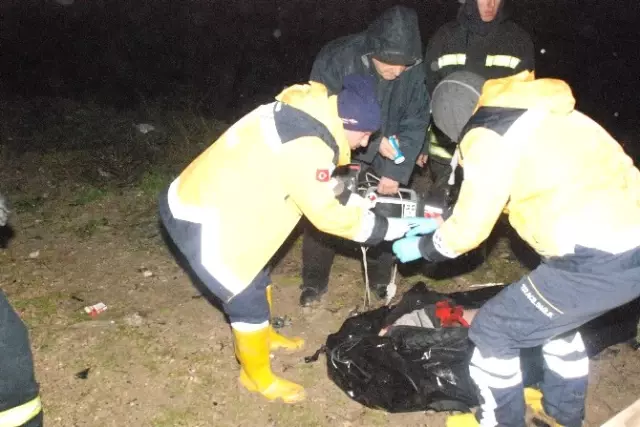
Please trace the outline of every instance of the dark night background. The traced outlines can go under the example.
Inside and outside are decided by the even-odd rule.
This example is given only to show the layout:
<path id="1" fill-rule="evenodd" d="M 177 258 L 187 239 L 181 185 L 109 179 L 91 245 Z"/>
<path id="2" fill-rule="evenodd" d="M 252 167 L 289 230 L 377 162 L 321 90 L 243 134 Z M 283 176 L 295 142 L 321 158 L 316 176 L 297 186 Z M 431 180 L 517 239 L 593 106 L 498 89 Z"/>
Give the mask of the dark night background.
<path id="1" fill-rule="evenodd" d="M 158 102 L 167 105 L 186 102 L 199 114 L 229 122 L 261 102 L 267 101 L 284 86 L 307 79 L 314 56 L 324 43 L 339 36 L 363 30 L 372 19 L 393 4 L 402 4 L 415 8 L 420 16 L 423 45 L 441 24 L 453 18 L 459 5 L 455 0 L 391 1 L 297 0 L 252 0 L 230 1 L 208 0 L 80 0 L 41 1 L 2 1 L 0 33 L 1 68 L 0 93 L 5 103 L 39 97 L 71 98 L 81 102 L 87 100 L 124 110 L 135 108 L 142 102 Z M 513 19 L 530 32 L 536 45 L 538 75 L 565 78 L 574 87 L 580 108 L 597 119 L 628 147 L 637 140 L 640 79 L 640 59 L 638 55 L 640 2 L 636 0 L 512 0 L 508 3 Z"/>
<path id="2" fill-rule="evenodd" d="M 307 80 L 314 57 L 326 41 L 362 30 L 387 8 L 399 3 L 415 8 L 420 19 L 423 46 L 440 25 L 455 18 L 459 3 L 453 0 L 0 0 L 0 192 L 12 203 L 11 227 L 0 228 L 0 286 L 29 328 L 45 410 L 45 425 L 52 426 L 303 426 L 444 425 L 445 413 L 425 415 L 424 411 L 392 415 L 355 404 L 327 378 L 325 363 L 303 364 L 301 356 L 309 356 L 344 320 L 362 306 L 363 278 L 358 249 L 337 256 L 327 306 L 307 312 L 299 308 L 300 261 L 299 228 L 276 256 L 274 275 L 275 314 L 291 321 L 284 333 L 305 337 L 308 347 L 303 353 L 274 357 L 274 370 L 311 388 L 307 403 L 283 407 L 236 389 L 238 369 L 226 319 L 206 301 L 172 255 L 158 224 L 158 194 L 232 122 L 260 103 L 268 102 L 285 86 Z M 638 162 L 640 158 L 640 0 L 507 0 L 513 19 L 530 32 L 536 45 L 537 75 L 564 78 L 572 85 L 580 108 L 605 126 Z M 486 262 L 477 265 L 478 256 L 455 267 L 445 265 L 437 274 L 399 276 L 400 292 L 422 279 L 442 293 L 470 289 L 474 284 L 514 282 L 539 261 L 501 221 L 487 243 Z M 618 346 L 592 363 L 586 425 L 600 425 L 640 396 L 640 353 L 627 346 Z M 637 301 L 605 318 L 619 328 L 593 338 L 608 343 L 636 333 Z M 100 302 L 109 308 L 95 320 L 82 307 Z M 241 208 L 261 213 L 249 194 Z M 144 132 L 139 124 L 152 125 L 156 130 Z"/>

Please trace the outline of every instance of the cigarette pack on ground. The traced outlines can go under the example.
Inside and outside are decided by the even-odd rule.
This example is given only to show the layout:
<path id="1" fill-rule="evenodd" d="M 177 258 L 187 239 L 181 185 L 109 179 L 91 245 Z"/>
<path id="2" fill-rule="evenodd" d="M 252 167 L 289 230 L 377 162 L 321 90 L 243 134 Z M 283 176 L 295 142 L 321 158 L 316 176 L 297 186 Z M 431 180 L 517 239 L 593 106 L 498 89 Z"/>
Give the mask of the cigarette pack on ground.
<path id="1" fill-rule="evenodd" d="M 85 312 L 91 316 L 92 317 L 94 317 L 103 312 L 107 310 L 107 306 L 103 303 L 101 302 L 96 304 L 89 306 L 84 307 Z"/>

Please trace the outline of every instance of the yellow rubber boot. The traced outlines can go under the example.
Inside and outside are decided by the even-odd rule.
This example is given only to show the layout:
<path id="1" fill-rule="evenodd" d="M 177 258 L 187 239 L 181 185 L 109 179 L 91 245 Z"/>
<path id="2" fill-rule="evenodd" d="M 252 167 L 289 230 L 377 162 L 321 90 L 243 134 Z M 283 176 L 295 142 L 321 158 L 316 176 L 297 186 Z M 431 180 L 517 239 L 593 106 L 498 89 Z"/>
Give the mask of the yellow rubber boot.
<path id="1" fill-rule="evenodd" d="M 284 349 L 288 351 L 296 351 L 302 349 L 304 346 L 304 339 L 297 337 L 290 338 L 282 335 L 275 331 L 274 327 L 269 324 L 269 342 L 270 350 Z M 270 284 L 266 289 L 266 295 L 270 311 L 271 313 L 272 303 L 272 287 Z"/>
<path id="2" fill-rule="evenodd" d="M 479 427 L 479 424 L 474 414 L 470 413 L 466 413 L 464 414 L 452 415 L 447 418 L 446 423 L 446 427 Z"/>
<path id="3" fill-rule="evenodd" d="M 533 410 L 536 414 L 545 413 L 542 405 L 542 398 L 543 396 L 541 391 L 527 386 L 524 390 L 524 397 L 526 405 Z"/>
<path id="4" fill-rule="evenodd" d="M 260 393 L 269 400 L 281 399 L 286 403 L 295 403 L 304 400 L 306 396 L 303 386 L 275 376 L 271 370 L 269 352 L 269 328 L 265 327 L 256 331 L 245 332 L 232 328 L 235 340 L 235 348 L 236 356 L 241 364 L 240 383 L 250 391 Z"/>
<path id="5" fill-rule="evenodd" d="M 527 386 L 524 390 L 524 396 L 526 405 L 531 409 L 533 413 L 533 417 L 542 421 L 550 427 L 564 427 L 558 423 L 550 416 L 545 413 L 542 402 L 543 395 L 541 391 Z"/>

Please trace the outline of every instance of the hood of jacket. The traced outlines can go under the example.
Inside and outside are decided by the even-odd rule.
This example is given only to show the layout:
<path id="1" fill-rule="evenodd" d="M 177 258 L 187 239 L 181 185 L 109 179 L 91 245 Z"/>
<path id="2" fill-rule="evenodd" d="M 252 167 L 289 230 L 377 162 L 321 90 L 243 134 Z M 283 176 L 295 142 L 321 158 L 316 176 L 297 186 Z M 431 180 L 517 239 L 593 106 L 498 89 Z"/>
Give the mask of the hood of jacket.
<path id="1" fill-rule="evenodd" d="M 399 55 L 411 59 L 416 65 L 422 61 L 422 46 L 417 15 L 415 10 L 402 6 L 396 6 L 387 9 L 384 13 L 371 23 L 366 32 L 366 41 L 368 49 L 373 55 L 382 54 Z"/>
<path id="2" fill-rule="evenodd" d="M 541 108 L 556 114 L 568 114 L 575 109 L 575 100 L 570 87 L 566 82 L 558 79 L 547 78 L 535 79 L 534 72 L 524 71 L 515 75 L 499 79 L 486 80 L 476 109 L 482 107 L 499 107 L 528 109 L 533 108 Z"/>
<path id="3" fill-rule="evenodd" d="M 338 165 L 345 165 L 350 163 L 351 159 L 351 150 L 345 134 L 343 124 L 338 115 L 337 100 L 337 95 L 333 95 L 329 96 L 327 88 L 322 84 L 315 82 L 311 82 L 308 84 L 299 84 L 288 87 L 275 97 L 277 100 L 307 113 L 325 125 L 335 139 L 338 146 L 339 152 Z"/>
<path id="4" fill-rule="evenodd" d="M 501 0 L 498 9 L 496 16 L 491 22 L 485 22 L 481 19 L 477 3 L 477 0 L 466 0 L 459 9 L 457 17 L 458 23 L 469 31 L 479 35 L 486 35 L 490 33 L 502 22 L 507 18 L 504 8 L 506 0 Z"/>

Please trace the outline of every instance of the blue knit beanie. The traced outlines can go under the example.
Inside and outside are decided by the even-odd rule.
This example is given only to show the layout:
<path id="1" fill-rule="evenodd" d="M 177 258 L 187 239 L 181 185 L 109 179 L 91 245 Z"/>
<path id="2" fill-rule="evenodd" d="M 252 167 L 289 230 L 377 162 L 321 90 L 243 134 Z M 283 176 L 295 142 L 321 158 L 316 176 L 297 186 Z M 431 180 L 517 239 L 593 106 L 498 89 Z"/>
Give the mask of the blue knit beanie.
<path id="1" fill-rule="evenodd" d="M 367 132 L 375 132 L 381 127 L 381 110 L 376 95 L 376 85 L 373 77 L 354 74 L 346 76 L 343 80 L 343 86 L 342 90 L 338 95 L 338 113 L 343 123 L 344 128 L 348 130 Z"/>

